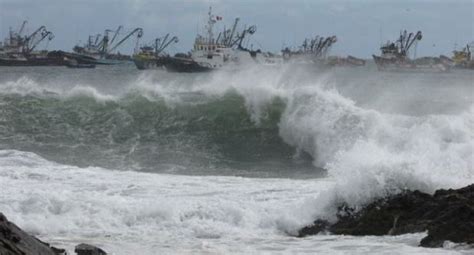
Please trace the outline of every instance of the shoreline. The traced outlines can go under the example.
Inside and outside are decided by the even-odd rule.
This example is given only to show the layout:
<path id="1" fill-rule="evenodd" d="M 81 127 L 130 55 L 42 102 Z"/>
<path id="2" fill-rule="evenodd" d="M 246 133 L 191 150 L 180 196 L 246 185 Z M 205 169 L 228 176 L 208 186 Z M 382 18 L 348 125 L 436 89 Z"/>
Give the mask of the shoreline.
<path id="1" fill-rule="evenodd" d="M 443 248 L 446 241 L 458 244 L 465 244 L 474 249 L 474 184 L 458 189 L 439 189 L 432 195 L 415 190 L 406 192 L 373 202 L 357 212 L 343 205 L 339 206 L 338 221 L 333 223 L 317 218 L 312 225 L 300 229 L 298 237 L 328 233 L 336 235 L 369 236 L 389 236 L 423 232 L 427 231 L 428 235 L 422 239 L 419 246 L 429 248 Z M 10 221 L 0 211 L 0 254 L 10 255 L 23 254 L 62 255 L 67 254 L 65 249 L 55 247 L 29 234 Z M 94 246 L 83 244 L 78 244 L 75 250 L 76 254 L 81 254 L 81 248 L 98 252 L 93 254 L 107 254 L 102 250 Z"/>

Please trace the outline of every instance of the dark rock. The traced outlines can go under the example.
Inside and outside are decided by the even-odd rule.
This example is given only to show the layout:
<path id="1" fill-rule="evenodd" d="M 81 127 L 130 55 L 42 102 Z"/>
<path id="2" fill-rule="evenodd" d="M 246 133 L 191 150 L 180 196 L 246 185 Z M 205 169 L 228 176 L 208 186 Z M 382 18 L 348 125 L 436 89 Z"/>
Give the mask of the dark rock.
<path id="1" fill-rule="evenodd" d="M 305 227 L 299 231 L 298 236 L 298 237 L 302 237 L 310 235 L 314 235 L 319 233 L 322 232 L 327 231 L 327 230 L 330 225 L 328 221 L 320 220 L 316 220 L 313 224 L 313 225 Z"/>
<path id="2" fill-rule="evenodd" d="M 81 243 L 75 247 L 75 251 L 77 254 L 78 255 L 106 255 L 107 253 L 101 249 L 97 247 L 87 244 Z"/>
<path id="3" fill-rule="evenodd" d="M 457 243 L 461 243 L 474 244 L 474 184 L 459 190 L 441 190 L 436 192 L 434 196 L 435 198 L 444 202 L 444 210 L 440 211 L 428 227 L 428 236 L 421 240 L 420 245 L 426 247 L 441 247 L 446 240 Z"/>
<path id="4" fill-rule="evenodd" d="M 8 221 L 4 215 L 0 212 L 0 255 L 23 255 L 27 254 L 44 255 L 52 255 L 65 254 L 65 250 L 53 247 L 46 243 L 28 234 L 22 230 L 14 224 Z"/>
<path id="5" fill-rule="evenodd" d="M 433 196 L 417 191 L 409 191 L 384 199 L 373 202 L 358 212 L 353 212 L 344 205 L 339 207 L 338 221 L 332 225 L 317 219 L 312 226 L 305 227 L 299 231 L 299 236 L 313 235 L 325 230 L 335 234 L 358 235 L 396 235 L 409 233 L 422 232 L 428 230 L 428 236 L 421 241 L 420 245 L 426 247 L 441 247 L 446 240 L 457 243 L 463 243 L 474 244 L 474 184 L 457 190 L 438 190 Z"/>

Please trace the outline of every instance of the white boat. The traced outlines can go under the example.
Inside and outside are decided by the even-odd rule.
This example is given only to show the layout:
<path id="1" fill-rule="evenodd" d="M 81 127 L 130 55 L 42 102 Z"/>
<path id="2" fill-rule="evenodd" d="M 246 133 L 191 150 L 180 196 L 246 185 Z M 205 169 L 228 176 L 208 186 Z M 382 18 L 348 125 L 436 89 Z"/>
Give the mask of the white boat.
<path id="1" fill-rule="evenodd" d="M 240 32 L 235 31 L 239 21 L 237 17 L 232 29 L 222 31 L 215 39 L 213 28 L 215 23 L 223 18 L 212 14 L 212 8 L 210 8 L 208 14 L 208 21 L 206 27 L 206 35 L 204 36 L 198 34 L 195 40 L 194 46 L 189 55 L 182 55 L 169 58 L 165 66 L 168 71 L 177 72 L 205 72 L 225 68 L 240 68 L 244 65 L 256 64 L 269 65 L 274 65 L 282 63 L 282 59 L 273 55 L 247 49 L 242 46 L 242 42 L 246 36 L 255 33 L 257 27 L 251 26 Z"/>

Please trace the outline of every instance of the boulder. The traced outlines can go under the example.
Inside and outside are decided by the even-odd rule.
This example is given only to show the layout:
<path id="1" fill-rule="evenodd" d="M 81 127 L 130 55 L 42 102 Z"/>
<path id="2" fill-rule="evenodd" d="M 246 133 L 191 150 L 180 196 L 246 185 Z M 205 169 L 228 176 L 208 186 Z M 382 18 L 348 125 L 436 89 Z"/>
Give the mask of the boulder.
<path id="1" fill-rule="evenodd" d="M 22 230 L 14 224 L 8 221 L 6 217 L 0 212 L 0 255 L 23 255 L 27 254 L 44 255 L 53 255 L 66 254 L 65 250 L 53 247 L 46 243 L 28 234 Z"/>
<path id="2" fill-rule="evenodd" d="M 426 247 L 441 247 L 445 241 L 460 243 L 474 244 L 474 184 L 460 189 L 438 190 L 433 196 L 419 191 L 407 191 L 391 197 L 373 202 L 356 213 L 345 205 L 340 205 L 337 223 L 332 224 L 321 220 L 316 220 L 312 226 L 307 226 L 299 231 L 299 236 L 313 235 L 325 230 L 334 234 L 355 235 L 395 235 L 428 231 L 428 236 L 421 241 L 420 245 Z"/>
<path id="3" fill-rule="evenodd" d="M 77 255 L 106 255 L 107 253 L 101 249 L 92 245 L 81 243 L 75 247 L 75 251 Z"/>

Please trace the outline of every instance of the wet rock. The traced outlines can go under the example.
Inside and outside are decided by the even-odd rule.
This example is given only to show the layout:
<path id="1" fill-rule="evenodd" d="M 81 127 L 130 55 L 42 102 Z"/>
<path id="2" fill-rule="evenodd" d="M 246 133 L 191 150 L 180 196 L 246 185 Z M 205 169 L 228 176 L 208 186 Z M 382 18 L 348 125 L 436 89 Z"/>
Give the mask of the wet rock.
<path id="1" fill-rule="evenodd" d="M 46 243 L 28 234 L 22 230 L 14 224 L 8 221 L 6 217 L 0 212 L 0 255 L 23 255 L 27 254 L 44 255 L 53 255 L 66 254 L 65 250 L 53 247 Z"/>
<path id="2" fill-rule="evenodd" d="M 442 203 L 442 209 L 433 220 L 433 221 L 428 227 L 428 236 L 421 240 L 420 245 L 426 247 L 441 247 L 446 240 L 457 243 L 461 243 L 474 244 L 474 185 L 469 186 L 458 190 L 439 190 L 434 194 L 434 198 Z"/>
<path id="3" fill-rule="evenodd" d="M 331 224 L 327 221 L 323 220 L 316 220 L 313 224 L 313 225 L 305 227 L 300 230 L 298 234 L 298 237 L 302 237 L 310 235 L 315 235 L 321 232 L 323 232 L 327 231 L 330 225 Z"/>
<path id="4" fill-rule="evenodd" d="M 433 195 L 426 194 L 418 191 L 409 191 L 384 199 L 373 202 L 358 212 L 352 212 L 344 206 L 339 207 L 340 214 L 337 223 L 331 224 L 317 219 L 312 226 L 305 227 L 299 231 L 299 236 L 313 235 L 325 230 L 334 234 L 357 235 L 395 235 L 427 231 L 429 235 L 421 241 L 420 245 L 426 247 L 441 247 L 445 241 L 474 244 L 474 184 L 458 190 L 439 190 Z"/>
<path id="5" fill-rule="evenodd" d="M 106 255 L 107 253 L 101 249 L 92 245 L 81 243 L 75 247 L 75 251 L 77 255 Z"/>

